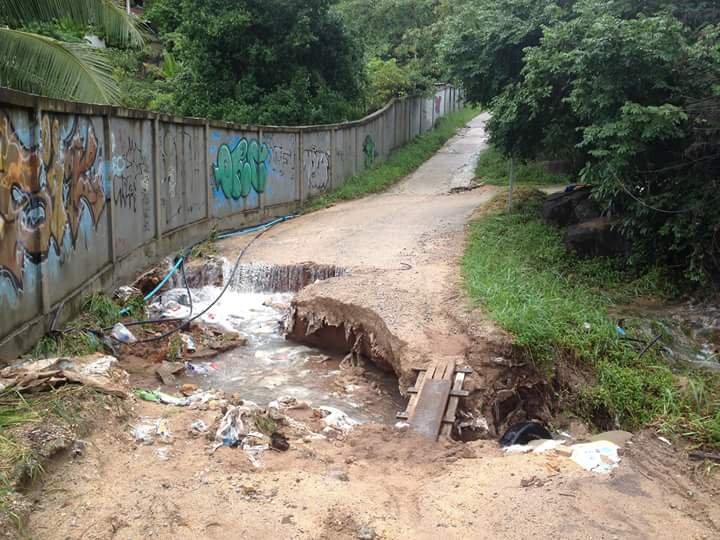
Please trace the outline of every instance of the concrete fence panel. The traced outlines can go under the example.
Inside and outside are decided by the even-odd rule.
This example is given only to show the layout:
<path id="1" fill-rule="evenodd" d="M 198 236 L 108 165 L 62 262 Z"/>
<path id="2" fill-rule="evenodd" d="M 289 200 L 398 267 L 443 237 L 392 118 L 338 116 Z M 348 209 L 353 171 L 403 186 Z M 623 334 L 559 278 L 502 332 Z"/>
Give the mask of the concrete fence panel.
<path id="1" fill-rule="evenodd" d="M 461 106 L 461 93 L 450 87 L 438 87 L 433 96 L 395 99 L 383 109 L 359 121 L 323 126 L 290 127 L 238 125 L 49 99 L 0 88 L 0 314 L 0 358 L 11 358 L 31 346 L 49 327 L 54 318 L 59 325 L 77 312 L 83 292 L 112 287 L 169 254 L 207 236 L 212 227 L 225 228 L 256 224 L 293 211 L 305 200 L 338 187 L 357 173 L 381 163 L 394 150 L 430 128 L 442 116 Z"/>

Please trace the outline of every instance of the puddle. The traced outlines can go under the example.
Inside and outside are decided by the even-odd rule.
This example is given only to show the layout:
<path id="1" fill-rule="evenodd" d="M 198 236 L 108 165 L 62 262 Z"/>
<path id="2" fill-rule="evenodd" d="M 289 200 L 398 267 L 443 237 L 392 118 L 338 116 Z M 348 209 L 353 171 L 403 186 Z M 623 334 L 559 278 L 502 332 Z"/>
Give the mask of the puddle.
<path id="1" fill-rule="evenodd" d="M 249 344 L 204 360 L 213 362 L 217 369 L 204 375 L 179 377 L 179 384 L 191 382 L 205 389 L 223 389 L 227 394 L 238 393 L 241 398 L 263 404 L 283 396 L 291 396 L 311 403 L 314 407 L 325 405 L 338 408 L 356 420 L 389 423 L 395 423 L 395 413 L 404 409 L 405 403 L 398 390 L 397 379 L 369 364 L 361 377 L 339 367 L 341 358 L 328 355 L 317 349 L 285 340 L 283 321 L 293 295 L 288 292 L 248 292 L 231 287 L 214 307 L 202 317 L 202 321 L 226 325 L 239 332 L 248 339 Z M 263 275 L 274 277 L 273 287 L 284 289 L 305 279 L 320 279 L 305 272 L 299 271 L 290 275 L 259 265 L 253 265 L 252 269 L 245 268 L 235 281 L 243 288 L 258 288 Z M 191 290 L 195 314 L 213 301 L 221 291 L 220 287 L 207 286 Z M 185 303 L 186 289 L 174 289 L 163 294 L 164 303 L 179 298 Z"/>
<path id="2" fill-rule="evenodd" d="M 628 325 L 636 330 L 636 337 L 640 337 L 647 341 L 659 335 L 662 354 L 670 364 L 682 366 L 683 365 L 720 372 L 720 308 L 716 304 L 687 302 L 675 305 L 656 305 L 648 303 L 637 302 L 633 305 L 620 307 L 615 310 L 615 316 L 625 318 Z"/>

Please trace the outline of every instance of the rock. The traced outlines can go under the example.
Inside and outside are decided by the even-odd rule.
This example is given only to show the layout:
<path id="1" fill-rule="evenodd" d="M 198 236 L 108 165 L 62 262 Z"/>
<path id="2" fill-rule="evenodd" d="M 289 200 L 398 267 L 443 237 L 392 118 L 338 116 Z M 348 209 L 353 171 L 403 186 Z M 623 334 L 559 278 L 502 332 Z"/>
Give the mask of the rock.
<path id="1" fill-rule="evenodd" d="M 195 393 L 198 389 L 197 385 L 189 383 L 185 383 L 187 384 L 183 384 L 180 388 L 180 393 L 184 395 L 185 396 L 189 396 Z"/>
<path id="2" fill-rule="evenodd" d="M 625 431 L 617 430 L 600 433 L 587 439 L 591 442 L 600 441 L 607 441 L 611 442 L 615 444 L 619 447 L 623 447 L 632 437 L 632 433 Z"/>
<path id="3" fill-rule="evenodd" d="M 565 231 L 564 242 L 567 249 L 576 253 L 581 256 L 608 256 L 619 255 L 625 252 L 627 248 L 626 242 L 619 232 L 613 229 L 614 223 L 606 217 L 600 217 L 570 227 Z"/>
<path id="4" fill-rule="evenodd" d="M 546 222 L 554 225 L 563 227 L 600 216 L 600 210 L 596 203 L 590 198 L 591 190 L 590 186 L 578 186 L 574 190 L 567 192 L 559 192 L 549 195 L 544 202 L 542 212 L 543 218 Z"/>
<path id="5" fill-rule="evenodd" d="M 545 481 L 534 475 L 528 478 L 523 478 L 520 485 L 524 488 L 531 487 L 540 487 L 544 485 Z"/>
<path id="6" fill-rule="evenodd" d="M 377 534 L 373 528 L 369 526 L 361 526 L 358 532 L 357 536 L 358 540 L 374 540 L 377 538 Z"/>

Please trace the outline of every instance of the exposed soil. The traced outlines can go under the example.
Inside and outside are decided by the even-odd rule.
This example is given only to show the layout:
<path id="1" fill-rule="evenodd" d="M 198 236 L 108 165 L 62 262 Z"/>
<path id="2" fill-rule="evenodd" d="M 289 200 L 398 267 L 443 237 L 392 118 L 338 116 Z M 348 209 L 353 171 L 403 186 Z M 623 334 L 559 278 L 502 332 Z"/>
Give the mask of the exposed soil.
<path id="1" fill-rule="evenodd" d="M 190 423 L 200 418 L 211 426 L 219 412 L 212 410 L 190 410 L 137 401 L 130 424 L 141 417 L 166 418 L 173 437 L 172 444 L 139 445 L 130 437 L 130 426 L 109 425 L 94 432 L 82 457 L 56 463 L 30 496 L 34 502 L 28 533 L 36 538 L 351 538 L 526 538 L 530 536 L 572 538 L 715 538 L 720 532 L 720 507 L 712 498 L 719 493 L 716 481 L 684 460 L 679 449 L 666 446 L 652 434 L 641 434 L 625 452 L 619 467 L 607 476 L 586 472 L 565 457 L 554 453 L 505 456 L 493 440 L 432 442 L 388 426 L 365 424 L 338 438 L 315 440 L 287 427 L 291 448 L 286 452 L 265 452 L 261 469 L 253 466 L 243 450 L 223 447 L 209 454 L 210 441 L 189 433 Z M 475 155 L 485 142 L 482 115 L 419 170 L 389 192 L 340 205 L 277 225 L 252 246 L 243 262 L 290 265 L 308 261 L 348 269 L 348 273 L 310 284 L 295 295 L 289 329 L 293 337 L 348 353 L 356 363 L 371 361 L 397 374 L 402 389 L 412 383 L 411 368 L 445 357 L 471 366 L 475 372 L 465 384 L 473 394 L 465 404 L 465 430 L 475 435 L 494 436 L 510 421 L 549 417 L 544 380 L 516 358 L 510 338 L 467 304 L 461 288 L 459 265 L 468 219 L 497 192 L 492 186 L 469 190 Z M 221 253 L 232 261 L 250 238 L 240 237 L 221 243 Z M 319 420 L 309 409 L 287 413 L 315 431 Z M 135 358 L 140 373 L 142 358 Z"/>

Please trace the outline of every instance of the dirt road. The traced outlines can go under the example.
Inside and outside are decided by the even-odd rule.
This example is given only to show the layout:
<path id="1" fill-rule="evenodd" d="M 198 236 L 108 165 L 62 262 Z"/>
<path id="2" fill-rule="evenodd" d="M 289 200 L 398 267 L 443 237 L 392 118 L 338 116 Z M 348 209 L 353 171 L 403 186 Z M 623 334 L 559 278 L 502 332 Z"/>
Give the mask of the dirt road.
<path id="1" fill-rule="evenodd" d="M 268 538 L 334 539 L 465 538 L 717 538 L 720 509 L 699 475 L 695 481 L 673 450 L 653 437 L 638 436 L 612 475 L 587 473 L 566 458 L 555 454 L 504 456 L 494 441 L 432 443 L 386 426 L 367 425 L 354 429 L 347 437 L 333 440 L 291 439 L 289 452 L 264 454 L 264 468 L 255 469 L 240 449 L 222 448 L 209 455 L 207 439 L 188 435 L 188 425 L 198 418 L 211 422 L 214 411 L 193 411 L 141 402 L 134 405 L 131 422 L 140 416 L 165 417 L 175 438 L 164 460 L 157 453 L 158 446 L 137 445 L 128 434 L 128 424 L 110 421 L 92 435 L 83 457 L 56 464 L 32 496 L 35 503 L 28 531 L 33 538 L 263 539 Z M 480 386 L 488 381 L 487 363 L 508 352 L 508 338 L 466 305 L 459 284 L 459 264 L 467 220 L 496 193 L 491 187 L 468 191 L 452 190 L 469 185 L 475 155 L 484 143 L 484 116 L 480 116 L 414 174 L 387 193 L 343 204 L 293 220 L 269 231 L 248 252 L 248 260 L 285 264 L 311 261 L 348 267 L 351 274 L 310 285 L 296 296 L 294 320 L 297 334 L 307 338 L 309 320 L 324 326 L 347 325 L 368 341 L 365 353 L 405 378 L 410 366 L 445 355 L 463 359 L 480 371 L 472 384 Z M 222 250 L 231 259 L 247 238 L 223 243 Z"/>

